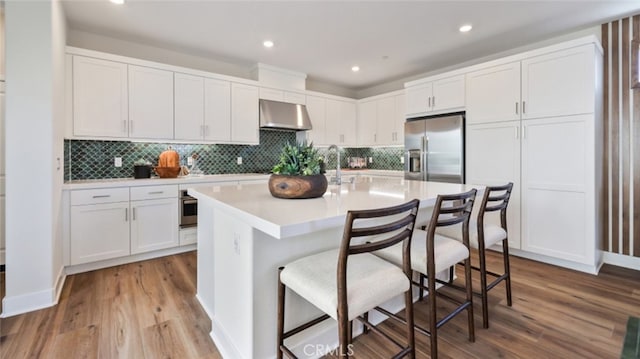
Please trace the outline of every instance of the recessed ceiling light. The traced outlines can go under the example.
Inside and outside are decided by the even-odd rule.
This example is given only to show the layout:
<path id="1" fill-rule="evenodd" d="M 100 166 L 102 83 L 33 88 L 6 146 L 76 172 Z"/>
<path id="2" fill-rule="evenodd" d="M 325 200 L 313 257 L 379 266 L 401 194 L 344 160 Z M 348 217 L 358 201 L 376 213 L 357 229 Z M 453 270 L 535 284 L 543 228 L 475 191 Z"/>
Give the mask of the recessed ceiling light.
<path id="1" fill-rule="evenodd" d="M 352 66 L 351 70 L 354 72 L 358 72 L 360 69 L 360 67 L 356 65 Z"/>
<path id="2" fill-rule="evenodd" d="M 459 29 L 459 31 L 465 33 L 465 32 L 469 32 L 472 28 L 472 25 L 468 24 L 464 24 L 466 25 L 462 25 Z"/>
<path id="3" fill-rule="evenodd" d="M 118 5 L 124 4 L 125 0 L 111 0 L 109 1 L 115 4 L 119 4 Z"/>
<path id="4" fill-rule="evenodd" d="M 268 48 L 272 48 L 274 46 L 274 42 L 270 40 L 267 40 L 263 42 L 264 47 Z"/>

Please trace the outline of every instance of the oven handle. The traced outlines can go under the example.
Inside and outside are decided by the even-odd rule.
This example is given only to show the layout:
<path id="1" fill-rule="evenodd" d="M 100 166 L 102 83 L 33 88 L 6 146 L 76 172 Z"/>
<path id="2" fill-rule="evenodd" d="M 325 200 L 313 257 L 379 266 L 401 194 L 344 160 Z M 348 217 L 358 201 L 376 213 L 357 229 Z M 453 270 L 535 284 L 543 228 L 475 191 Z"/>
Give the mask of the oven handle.
<path id="1" fill-rule="evenodd" d="M 186 205 L 193 204 L 197 204 L 197 200 L 183 200 L 183 204 L 188 204 Z"/>

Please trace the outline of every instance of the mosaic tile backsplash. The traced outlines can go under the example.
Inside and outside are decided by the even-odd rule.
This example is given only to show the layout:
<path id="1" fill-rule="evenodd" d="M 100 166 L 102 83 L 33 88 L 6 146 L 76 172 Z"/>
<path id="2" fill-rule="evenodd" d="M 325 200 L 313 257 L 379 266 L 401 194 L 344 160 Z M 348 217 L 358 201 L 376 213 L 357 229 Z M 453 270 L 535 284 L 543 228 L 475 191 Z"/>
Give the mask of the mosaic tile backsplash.
<path id="1" fill-rule="evenodd" d="M 65 140 L 65 181 L 92 179 L 127 178 L 133 177 L 135 161 L 143 159 L 156 166 L 160 154 L 170 146 L 179 153 L 183 165 L 187 165 L 187 158 L 196 152 L 199 156 L 198 167 L 206 174 L 249 173 L 268 173 L 278 160 L 282 147 L 288 142 L 295 142 L 297 134 L 293 131 L 280 131 L 260 130 L 260 145 L 200 144 L 176 144 L 112 141 L 76 140 Z M 346 168 L 348 157 L 372 157 L 372 163 L 368 163 L 366 167 L 374 169 L 402 170 L 403 166 L 399 160 L 403 153 L 403 148 L 344 148 L 341 152 L 341 165 Z M 327 160 L 327 169 L 335 168 L 335 152 L 327 153 L 326 148 L 319 148 Z M 123 166 L 118 168 L 114 166 L 114 157 L 122 157 Z M 237 157 L 243 157 L 243 164 L 237 165 Z"/>

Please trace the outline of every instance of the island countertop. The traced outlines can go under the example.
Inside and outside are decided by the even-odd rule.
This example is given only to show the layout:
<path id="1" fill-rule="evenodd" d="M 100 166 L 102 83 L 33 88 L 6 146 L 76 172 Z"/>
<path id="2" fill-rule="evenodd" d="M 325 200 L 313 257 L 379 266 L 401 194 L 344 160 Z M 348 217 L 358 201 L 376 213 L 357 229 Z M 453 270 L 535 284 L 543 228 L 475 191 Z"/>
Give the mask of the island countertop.
<path id="1" fill-rule="evenodd" d="M 483 186 L 406 180 L 402 178 L 392 178 L 357 176 L 350 178 L 344 176 L 342 185 L 330 184 L 322 197 L 311 199 L 279 199 L 270 195 L 267 184 L 252 184 L 233 186 L 201 186 L 189 188 L 190 195 L 217 208 L 222 209 L 242 220 L 253 227 L 275 238 L 281 239 L 314 232 L 343 225 L 347 211 L 385 207 L 399 204 L 415 198 L 419 199 L 421 208 L 432 206 L 438 194 L 449 194 L 463 192 L 475 188 L 480 190 Z"/>

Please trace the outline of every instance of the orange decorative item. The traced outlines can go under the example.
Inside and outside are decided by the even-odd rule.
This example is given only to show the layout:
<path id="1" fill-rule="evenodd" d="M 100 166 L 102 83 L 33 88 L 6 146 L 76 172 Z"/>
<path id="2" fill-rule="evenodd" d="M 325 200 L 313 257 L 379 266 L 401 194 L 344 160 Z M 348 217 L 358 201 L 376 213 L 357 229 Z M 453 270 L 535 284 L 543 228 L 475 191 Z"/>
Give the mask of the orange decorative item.
<path id="1" fill-rule="evenodd" d="M 180 163 L 180 157 L 178 153 L 169 147 L 170 148 L 160 154 L 158 166 L 154 168 L 157 175 L 162 178 L 176 178 L 180 172 L 181 168 Z"/>

